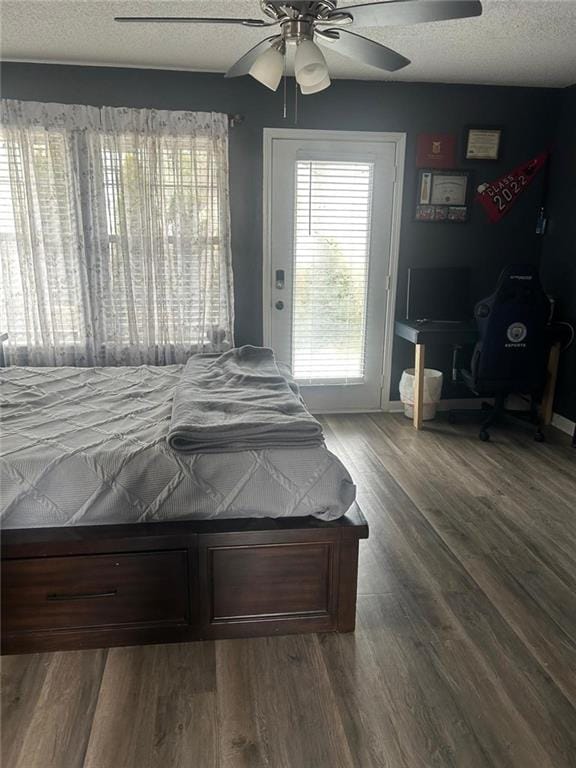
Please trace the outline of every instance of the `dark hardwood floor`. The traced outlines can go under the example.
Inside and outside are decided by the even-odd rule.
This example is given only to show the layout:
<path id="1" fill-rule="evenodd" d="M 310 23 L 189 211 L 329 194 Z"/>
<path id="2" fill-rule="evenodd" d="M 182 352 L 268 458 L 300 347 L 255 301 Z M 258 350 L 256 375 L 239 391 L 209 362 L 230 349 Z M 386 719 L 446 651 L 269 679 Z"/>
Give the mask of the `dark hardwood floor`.
<path id="1" fill-rule="evenodd" d="M 480 443 L 475 425 L 450 426 L 440 420 L 418 435 L 402 415 L 324 416 L 329 446 L 347 463 L 359 486 L 359 502 L 371 526 L 371 538 L 361 544 L 357 632 L 350 635 L 312 635 L 8 657 L 3 658 L 3 767 L 24 768 L 357 768 L 574 768 L 576 764 L 576 454 L 567 437 L 551 430 L 549 442 L 540 445 L 521 429 L 494 430 L 492 443 Z"/>

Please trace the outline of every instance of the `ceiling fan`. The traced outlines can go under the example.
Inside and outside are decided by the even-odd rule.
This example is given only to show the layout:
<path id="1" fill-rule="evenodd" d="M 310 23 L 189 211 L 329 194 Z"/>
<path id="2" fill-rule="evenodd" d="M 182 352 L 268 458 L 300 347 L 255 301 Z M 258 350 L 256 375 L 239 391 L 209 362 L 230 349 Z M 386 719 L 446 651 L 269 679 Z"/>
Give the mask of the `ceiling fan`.
<path id="1" fill-rule="evenodd" d="M 296 79 L 303 94 L 317 93 L 330 86 L 330 78 L 324 55 L 317 44 L 331 47 L 340 54 L 380 69 L 392 72 L 407 66 L 411 61 L 395 51 L 349 30 L 349 26 L 359 27 L 404 25 L 481 16 L 482 6 L 480 0 L 393 0 L 341 7 L 337 7 L 337 0 L 260 0 L 261 10 L 267 19 L 247 18 L 162 16 L 152 17 L 114 17 L 119 22 L 231 24 L 260 28 L 279 27 L 277 33 L 262 40 L 239 59 L 226 73 L 226 77 L 236 77 L 248 74 L 275 92 L 285 71 L 287 46 L 295 46 L 294 70 Z"/>

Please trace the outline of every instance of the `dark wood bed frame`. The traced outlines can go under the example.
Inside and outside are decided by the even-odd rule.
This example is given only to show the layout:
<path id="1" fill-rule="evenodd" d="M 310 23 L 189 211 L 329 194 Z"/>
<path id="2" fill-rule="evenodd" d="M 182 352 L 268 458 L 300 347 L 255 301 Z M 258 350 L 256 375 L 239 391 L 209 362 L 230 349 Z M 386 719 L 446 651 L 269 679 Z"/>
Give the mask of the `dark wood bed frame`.
<path id="1" fill-rule="evenodd" d="M 312 518 L 228 520 L 7 530 L 2 534 L 2 653 L 21 653 L 297 633 L 333 631 L 346 632 L 354 630 L 359 539 L 368 537 L 368 525 L 356 504 L 344 518 L 327 524 Z"/>

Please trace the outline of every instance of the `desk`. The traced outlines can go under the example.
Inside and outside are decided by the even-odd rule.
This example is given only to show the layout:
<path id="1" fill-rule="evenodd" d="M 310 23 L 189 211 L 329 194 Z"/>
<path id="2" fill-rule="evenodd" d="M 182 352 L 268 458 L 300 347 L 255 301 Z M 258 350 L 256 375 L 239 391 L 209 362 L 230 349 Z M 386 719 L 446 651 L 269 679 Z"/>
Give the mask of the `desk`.
<path id="1" fill-rule="evenodd" d="M 415 345 L 415 359 L 414 412 L 413 422 L 415 429 L 422 430 L 423 396 L 423 388 L 425 361 L 425 349 L 427 345 L 439 344 L 453 346 L 462 346 L 475 343 L 479 337 L 475 321 L 450 323 L 433 321 L 425 322 L 420 322 L 408 320 L 403 320 L 395 322 L 395 334 Z"/>
<path id="2" fill-rule="evenodd" d="M 415 345 L 415 371 L 413 419 L 414 428 L 418 430 L 422 430 L 423 396 L 423 386 L 425 362 L 425 345 L 441 344 L 453 346 L 462 346 L 475 343 L 478 339 L 477 327 L 475 321 L 450 323 L 433 321 L 425 322 L 402 320 L 395 323 L 395 334 Z M 554 396 L 560 352 L 560 343 L 557 339 L 557 328 L 553 323 L 548 327 L 550 348 L 548 362 L 547 380 L 540 407 L 540 411 L 543 425 L 549 425 L 552 419 Z"/>

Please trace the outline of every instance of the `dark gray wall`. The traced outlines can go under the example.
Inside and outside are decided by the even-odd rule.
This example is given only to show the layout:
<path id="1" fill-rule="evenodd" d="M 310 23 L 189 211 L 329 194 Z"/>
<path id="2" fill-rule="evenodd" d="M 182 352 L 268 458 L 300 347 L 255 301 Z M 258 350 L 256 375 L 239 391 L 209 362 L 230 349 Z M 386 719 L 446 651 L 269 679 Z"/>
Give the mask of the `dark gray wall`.
<path id="1" fill-rule="evenodd" d="M 538 261 L 541 242 L 534 232 L 535 219 L 541 196 L 540 179 L 521 199 L 502 222 L 490 225 L 483 211 L 475 204 L 470 223 L 456 225 L 445 223 L 429 224 L 413 222 L 415 191 L 415 141 L 419 132 L 451 132 L 458 136 L 461 151 L 463 128 L 469 124 L 503 125 L 505 132 L 505 152 L 499 163 L 458 164 L 475 170 L 474 185 L 495 178 L 548 146 L 560 92 L 556 90 L 346 81 L 337 81 L 326 91 L 301 101 L 299 128 L 406 132 L 408 140 L 400 257 L 400 278 L 397 307 L 398 316 L 403 313 L 407 268 L 411 265 L 472 266 L 477 297 L 490 293 L 502 265 L 511 260 Z M 165 71 L 5 63 L 2 68 L 2 96 L 7 98 L 101 105 L 216 111 L 245 114 L 245 123 L 231 131 L 230 146 L 232 223 L 236 302 L 236 342 L 261 343 L 262 181 L 262 128 L 293 125 L 282 119 L 282 94 L 273 94 L 250 78 L 226 80 L 220 75 Z M 403 368 L 411 364 L 412 350 L 408 344 L 397 339 L 394 349 L 392 395 L 397 398 L 398 379 Z M 448 368 L 448 349 L 431 354 L 427 364 Z"/>
<path id="2" fill-rule="evenodd" d="M 556 319 L 569 322 L 576 328 L 576 86 L 562 92 L 560 108 L 553 149 L 548 198 L 548 210 L 549 220 L 548 231 L 543 240 L 541 271 L 544 286 L 556 300 Z M 554 411 L 576 422 L 576 340 L 561 358 Z"/>

